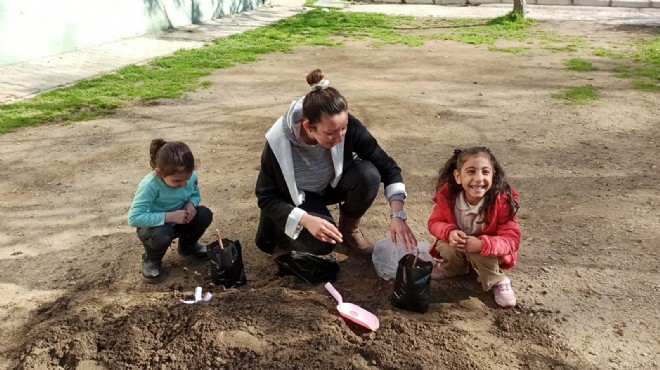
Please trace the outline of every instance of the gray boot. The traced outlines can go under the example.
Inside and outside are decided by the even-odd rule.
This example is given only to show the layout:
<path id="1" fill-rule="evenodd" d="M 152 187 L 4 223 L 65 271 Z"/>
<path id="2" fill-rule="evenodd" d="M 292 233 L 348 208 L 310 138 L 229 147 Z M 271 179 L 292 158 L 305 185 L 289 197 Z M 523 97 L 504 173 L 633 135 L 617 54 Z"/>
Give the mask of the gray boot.
<path id="1" fill-rule="evenodd" d="M 161 277 L 161 260 L 153 260 L 146 257 L 143 257 L 142 273 L 142 277 L 143 281 L 150 283 L 155 283 L 160 281 Z"/>

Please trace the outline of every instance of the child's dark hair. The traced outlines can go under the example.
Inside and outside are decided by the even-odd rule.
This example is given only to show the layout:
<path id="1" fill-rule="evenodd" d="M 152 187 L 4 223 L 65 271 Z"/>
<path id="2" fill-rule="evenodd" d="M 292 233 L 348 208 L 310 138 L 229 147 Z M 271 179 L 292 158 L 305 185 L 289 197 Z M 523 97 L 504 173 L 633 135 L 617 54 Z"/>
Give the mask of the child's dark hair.
<path id="1" fill-rule="evenodd" d="M 324 75 L 321 69 L 315 69 L 308 74 L 306 78 L 307 82 L 310 86 L 311 90 L 305 97 L 303 103 L 303 116 L 308 119 L 314 128 L 317 124 L 325 115 L 333 116 L 348 110 L 348 103 L 338 90 L 332 87 L 323 86 Z"/>
<path id="2" fill-rule="evenodd" d="M 499 195 L 503 192 L 506 196 L 509 207 L 509 221 L 514 218 L 519 208 L 519 204 L 513 197 L 511 188 L 506 179 L 505 174 L 503 169 L 489 149 L 485 147 L 475 147 L 464 150 L 460 149 L 455 149 L 453 154 L 447 161 L 439 173 L 436 189 L 436 194 L 446 182 L 449 187 L 449 193 L 452 200 L 463 190 L 462 186 L 455 181 L 454 173 L 455 169 L 460 171 L 461 167 L 469 157 L 477 155 L 483 155 L 488 158 L 493 168 L 493 178 L 491 187 L 485 195 L 484 203 L 480 210 L 479 214 L 485 223 L 489 224 L 488 215 L 490 210 L 494 205 Z"/>
<path id="3" fill-rule="evenodd" d="M 151 141 L 150 148 L 150 164 L 153 170 L 157 167 L 160 169 L 160 175 L 164 177 L 180 173 L 192 173 L 195 168 L 195 159 L 190 149 L 185 143 L 176 141 L 172 142 L 168 142 L 159 138 Z"/>

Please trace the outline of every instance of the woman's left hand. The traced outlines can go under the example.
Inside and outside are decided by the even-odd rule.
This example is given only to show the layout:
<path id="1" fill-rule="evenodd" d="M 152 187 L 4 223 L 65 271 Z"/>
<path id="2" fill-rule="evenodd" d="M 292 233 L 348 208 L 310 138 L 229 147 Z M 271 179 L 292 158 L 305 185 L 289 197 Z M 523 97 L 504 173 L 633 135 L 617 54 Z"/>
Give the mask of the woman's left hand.
<path id="1" fill-rule="evenodd" d="M 392 241 L 395 245 L 400 241 L 405 247 L 406 251 L 411 252 L 415 250 L 417 246 L 417 239 L 408 225 L 405 221 L 396 217 L 392 217 L 390 224 L 390 229 Z"/>

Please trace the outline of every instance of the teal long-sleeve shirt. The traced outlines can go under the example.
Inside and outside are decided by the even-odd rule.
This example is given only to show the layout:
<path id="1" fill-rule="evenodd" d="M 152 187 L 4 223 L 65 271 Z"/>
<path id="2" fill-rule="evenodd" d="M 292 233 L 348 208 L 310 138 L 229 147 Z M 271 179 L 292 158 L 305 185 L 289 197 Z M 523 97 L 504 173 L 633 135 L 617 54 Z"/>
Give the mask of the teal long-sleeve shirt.
<path id="1" fill-rule="evenodd" d="M 198 185 L 198 176 L 194 171 L 186 186 L 179 188 L 173 188 L 167 185 L 160 176 L 156 175 L 155 170 L 148 174 L 140 181 L 128 214 L 128 225 L 139 228 L 160 226 L 165 223 L 165 213 L 172 211 L 181 210 L 187 202 L 191 202 L 196 207 L 200 204 L 201 198 L 201 194 Z"/>

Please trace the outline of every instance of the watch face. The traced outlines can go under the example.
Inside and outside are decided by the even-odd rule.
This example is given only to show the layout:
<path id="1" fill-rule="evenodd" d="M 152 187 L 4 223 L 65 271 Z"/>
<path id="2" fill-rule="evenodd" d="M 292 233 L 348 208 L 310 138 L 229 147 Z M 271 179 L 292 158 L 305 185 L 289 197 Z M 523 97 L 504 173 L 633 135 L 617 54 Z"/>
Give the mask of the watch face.
<path id="1" fill-rule="evenodd" d="M 401 211 L 394 213 L 393 216 L 394 217 L 401 218 L 399 219 L 405 220 L 407 219 L 407 215 L 404 211 Z"/>

